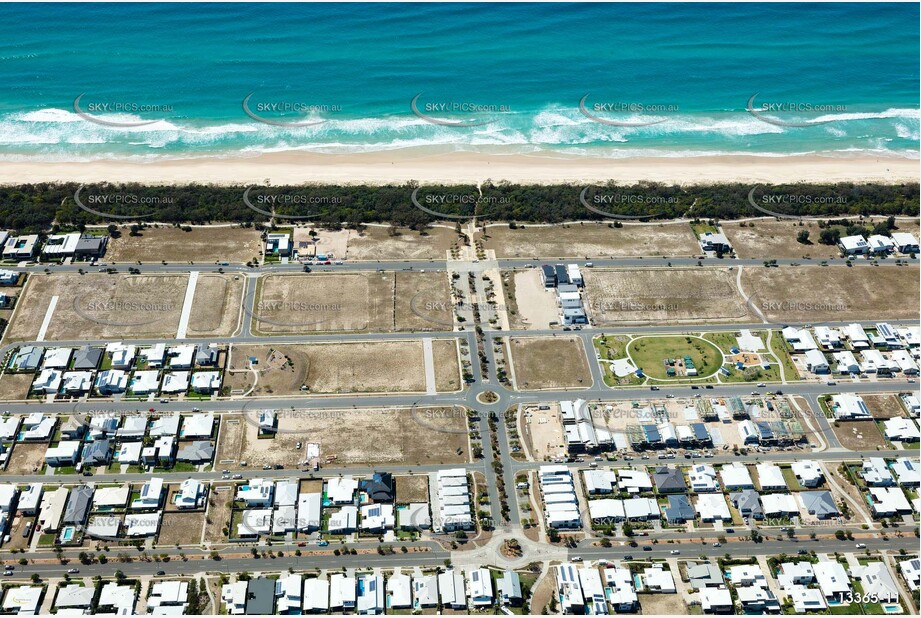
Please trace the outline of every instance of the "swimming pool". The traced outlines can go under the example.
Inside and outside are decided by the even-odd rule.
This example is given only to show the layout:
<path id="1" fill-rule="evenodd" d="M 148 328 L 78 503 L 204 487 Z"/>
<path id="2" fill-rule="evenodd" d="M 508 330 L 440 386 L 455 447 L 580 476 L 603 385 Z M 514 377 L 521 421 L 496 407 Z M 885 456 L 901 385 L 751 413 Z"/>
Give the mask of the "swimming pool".
<path id="1" fill-rule="evenodd" d="M 69 526 L 63 529 L 61 533 L 61 540 L 65 542 L 69 542 L 69 541 L 73 540 L 75 533 L 75 527 Z"/>

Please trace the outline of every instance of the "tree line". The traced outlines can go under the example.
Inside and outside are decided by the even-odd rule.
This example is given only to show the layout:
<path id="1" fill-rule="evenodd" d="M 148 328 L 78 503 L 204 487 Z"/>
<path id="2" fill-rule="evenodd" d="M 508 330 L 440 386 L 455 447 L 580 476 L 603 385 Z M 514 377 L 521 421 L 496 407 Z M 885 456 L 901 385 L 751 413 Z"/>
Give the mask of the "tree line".
<path id="1" fill-rule="evenodd" d="M 651 183 L 620 185 L 611 183 L 589 187 L 569 184 L 535 185 L 488 182 L 478 188 L 472 185 L 418 185 L 412 182 L 398 185 L 368 186 L 311 185 L 253 187 L 244 201 L 245 186 L 198 184 L 167 186 L 132 184 L 39 183 L 0 187 L 0 227 L 21 232 L 44 232 L 57 227 L 80 230 L 89 225 L 156 222 L 180 225 L 225 222 L 260 225 L 270 222 L 274 213 L 276 223 L 312 221 L 326 227 L 354 227 L 360 223 L 386 223 L 418 230 L 438 220 L 477 215 L 481 220 L 532 223 L 556 223 L 573 220 L 618 221 L 604 214 L 660 220 L 678 218 L 727 220 L 766 215 L 748 203 L 752 185 L 737 183 L 685 186 Z M 919 214 L 919 184 L 777 184 L 758 188 L 758 198 L 768 194 L 818 196 L 819 200 L 768 202 L 771 211 L 792 215 L 836 218 Z M 74 196 L 79 187 L 81 208 Z"/>

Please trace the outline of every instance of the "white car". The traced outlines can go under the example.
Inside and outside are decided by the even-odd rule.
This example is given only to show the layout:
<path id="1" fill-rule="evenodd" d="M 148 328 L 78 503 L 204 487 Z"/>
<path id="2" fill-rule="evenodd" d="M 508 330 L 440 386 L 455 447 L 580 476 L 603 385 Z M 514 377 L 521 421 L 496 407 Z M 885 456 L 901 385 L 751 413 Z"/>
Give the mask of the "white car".
<path id="1" fill-rule="evenodd" d="M 669 554 L 676 555 L 680 554 L 680 550 L 671 550 Z"/>

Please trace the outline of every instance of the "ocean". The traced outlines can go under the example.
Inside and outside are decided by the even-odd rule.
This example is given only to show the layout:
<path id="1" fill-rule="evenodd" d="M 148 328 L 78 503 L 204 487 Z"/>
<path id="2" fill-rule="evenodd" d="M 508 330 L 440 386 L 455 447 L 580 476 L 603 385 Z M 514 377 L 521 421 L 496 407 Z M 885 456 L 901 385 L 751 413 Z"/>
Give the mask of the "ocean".
<path id="1" fill-rule="evenodd" d="M 919 6 L 915 4 L 245 4 L 104 4 L 1 4 L 0 15 L 0 159 L 64 161 L 243 156 L 295 150 L 323 153 L 401 151 L 417 148 L 470 152 L 549 153 L 617 159 L 642 156 L 681 157 L 728 154 L 919 157 Z"/>

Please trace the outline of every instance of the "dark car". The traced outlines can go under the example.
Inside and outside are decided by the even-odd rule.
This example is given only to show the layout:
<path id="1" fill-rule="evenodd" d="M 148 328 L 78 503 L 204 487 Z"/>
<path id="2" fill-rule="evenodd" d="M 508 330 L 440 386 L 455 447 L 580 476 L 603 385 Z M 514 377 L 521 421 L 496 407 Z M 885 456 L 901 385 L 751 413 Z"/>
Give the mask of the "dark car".
<path id="1" fill-rule="evenodd" d="M 165 571 L 161 570 L 160 570 L 156 572 L 156 575 L 159 576 L 165 575 Z"/>
<path id="2" fill-rule="evenodd" d="M 705 389 L 712 390 L 714 387 L 711 385 L 707 385 L 706 384 Z"/>
<path id="3" fill-rule="evenodd" d="M 643 546 L 643 551 L 650 551 L 652 550 L 651 546 L 646 545 L 648 546 Z"/>
<path id="4" fill-rule="evenodd" d="M 633 558 L 633 556 L 631 555 L 625 555 L 623 559 L 626 560 L 632 560 Z"/>

